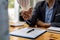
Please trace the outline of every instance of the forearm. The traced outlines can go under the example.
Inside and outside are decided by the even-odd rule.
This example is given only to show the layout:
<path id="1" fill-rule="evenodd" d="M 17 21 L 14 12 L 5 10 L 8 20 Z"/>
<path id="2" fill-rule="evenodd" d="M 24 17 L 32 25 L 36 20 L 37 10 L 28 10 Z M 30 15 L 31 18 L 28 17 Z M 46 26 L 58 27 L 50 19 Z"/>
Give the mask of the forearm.
<path id="1" fill-rule="evenodd" d="M 51 25 L 48 23 L 44 23 L 43 21 L 39 20 L 38 22 L 37 20 L 37 25 L 43 27 L 49 27 Z"/>

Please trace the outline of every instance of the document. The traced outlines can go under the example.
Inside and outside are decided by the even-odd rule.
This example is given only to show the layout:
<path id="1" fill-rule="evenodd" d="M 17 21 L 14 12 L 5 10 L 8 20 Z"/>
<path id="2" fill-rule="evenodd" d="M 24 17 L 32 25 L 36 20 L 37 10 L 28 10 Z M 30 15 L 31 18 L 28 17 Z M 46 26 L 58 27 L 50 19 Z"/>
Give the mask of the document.
<path id="1" fill-rule="evenodd" d="M 25 24 L 27 22 L 18 22 L 11 24 L 11 26 L 20 26 Z"/>
<path id="2" fill-rule="evenodd" d="M 24 28 L 22 29 L 16 30 L 12 32 L 10 32 L 10 35 L 15 36 L 27 38 L 32 38 L 32 39 L 36 38 L 46 32 L 47 31 L 39 28 Z"/>
<path id="3" fill-rule="evenodd" d="M 58 27 L 49 27 L 47 31 L 53 32 L 57 32 L 60 33 L 60 28 Z"/>

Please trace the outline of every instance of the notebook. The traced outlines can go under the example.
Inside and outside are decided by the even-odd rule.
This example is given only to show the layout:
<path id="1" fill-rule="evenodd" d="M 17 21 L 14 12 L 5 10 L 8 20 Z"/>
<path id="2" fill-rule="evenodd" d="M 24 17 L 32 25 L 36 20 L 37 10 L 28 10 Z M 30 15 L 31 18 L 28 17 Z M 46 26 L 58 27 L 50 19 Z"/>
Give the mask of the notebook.
<path id="1" fill-rule="evenodd" d="M 46 32 L 47 31 L 39 28 L 23 28 L 24 29 L 19 29 L 9 33 L 11 34 L 9 35 L 21 37 L 34 39 Z M 28 31 L 33 30 L 31 29 L 35 29 L 34 30 L 28 33 Z"/>

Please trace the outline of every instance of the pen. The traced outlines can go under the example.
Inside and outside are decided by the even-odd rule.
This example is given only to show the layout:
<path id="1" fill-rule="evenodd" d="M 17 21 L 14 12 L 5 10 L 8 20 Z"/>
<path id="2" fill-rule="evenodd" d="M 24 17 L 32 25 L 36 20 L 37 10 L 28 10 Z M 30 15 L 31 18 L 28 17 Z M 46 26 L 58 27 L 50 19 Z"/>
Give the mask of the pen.
<path id="1" fill-rule="evenodd" d="M 29 33 L 35 30 L 33 29 L 30 30 L 26 33 Z"/>

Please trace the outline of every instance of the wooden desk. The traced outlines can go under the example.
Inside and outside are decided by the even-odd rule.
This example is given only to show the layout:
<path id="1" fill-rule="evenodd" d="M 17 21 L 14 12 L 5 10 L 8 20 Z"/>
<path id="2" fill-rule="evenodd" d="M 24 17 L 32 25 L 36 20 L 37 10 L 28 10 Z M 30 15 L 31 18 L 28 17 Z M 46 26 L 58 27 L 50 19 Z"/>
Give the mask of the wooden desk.
<path id="1" fill-rule="evenodd" d="M 52 40 L 52 39 L 56 40 L 60 40 L 60 34 L 50 33 L 51 32 L 47 32 L 42 35 L 35 39 L 33 40 Z M 10 36 L 10 40 L 31 40 L 33 39 L 22 38 L 20 37 Z M 18 27 L 9 27 L 10 32 L 14 30 L 16 28 L 21 28 L 28 27 L 28 25 L 26 23 L 24 26 Z"/>

